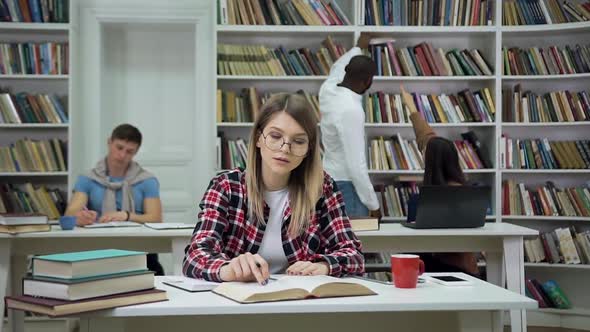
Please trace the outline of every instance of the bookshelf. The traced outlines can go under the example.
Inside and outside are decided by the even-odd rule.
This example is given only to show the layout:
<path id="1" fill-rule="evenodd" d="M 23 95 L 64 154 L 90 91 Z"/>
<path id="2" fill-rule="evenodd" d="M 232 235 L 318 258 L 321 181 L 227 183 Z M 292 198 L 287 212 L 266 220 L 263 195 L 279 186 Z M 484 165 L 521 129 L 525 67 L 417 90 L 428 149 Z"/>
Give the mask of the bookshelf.
<path id="1" fill-rule="evenodd" d="M 66 143 L 62 144 L 65 169 L 55 170 L 35 171 L 26 170 L 20 171 L 0 171 L 0 183 L 10 185 L 23 191 L 25 183 L 31 183 L 34 188 L 44 187 L 48 189 L 58 189 L 66 200 L 71 176 L 66 165 L 70 164 L 71 118 L 72 113 L 70 96 L 71 88 L 70 79 L 71 67 L 70 47 L 69 43 L 73 28 L 71 23 L 64 23 L 63 16 L 60 23 L 56 23 L 58 12 L 55 6 L 50 15 L 52 21 L 43 23 L 23 22 L 28 19 L 18 18 L 19 22 L 0 22 L 0 43 L 31 43 L 35 45 L 50 42 L 57 47 L 61 44 L 68 44 L 68 48 L 60 48 L 62 57 L 58 57 L 55 48 L 50 52 L 56 69 L 53 73 L 41 74 L 0 74 L 0 86 L 3 91 L 9 90 L 10 94 L 16 94 L 22 92 L 35 96 L 44 95 L 54 95 L 59 97 L 59 102 L 66 114 L 68 120 L 57 122 L 49 120 L 33 121 L 21 119 L 23 113 L 19 113 L 22 123 L 15 123 L 4 118 L 0 123 L 0 147 L 9 146 L 19 140 L 26 139 L 43 141 L 57 139 Z M 65 4 L 70 8 L 66 11 L 71 13 L 71 1 L 59 0 L 60 5 Z M 47 109 L 41 106 L 41 111 L 47 115 Z M 22 103 L 15 105 L 22 112 Z M 58 15 L 65 15 L 65 10 Z M 59 65 L 56 63 L 63 59 Z M 11 18 L 13 13 L 10 8 Z M 20 5 L 16 1 L 15 6 Z M 53 157 L 58 158 L 55 153 Z"/>
<path id="2" fill-rule="evenodd" d="M 352 22 L 349 26 L 216 25 L 215 36 L 217 43 L 260 44 L 270 47 L 282 45 L 289 49 L 304 47 L 317 48 L 328 35 L 348 49 L 354 45 L 361 32 L 370 32 L 378 36 L 396 38 L 395 45 L 402 47 L 414 46 L 423 41 L 431 42 L 434 48 L 479 49 L 493 69 L 492 76 L 376 76 L 368 93 L 379 92 L 399 94 L 399 83 L 403 83 L 407 91 L 431 94 L 452 94 L 465 89 L 475 90 L 489 88 L 496 108 L 494 123 L 431 123 L 438 135 L 453 139 L 460 138 L 460 133 L 473 130 L 488 148 L 494 168 L 465 170 L 469 179 L 491 185 L 493 189 L 491 200 L 493 211 L 486 219 L 490 222 L 508 222 L 542 230 L 573 225 L 584 231 L 590 229 L 590 217 L 536 216 L 502 216 L 502 181 L 510 179 L 533 186 L 551 180 L 560 186 L 583 186 L 590 178 L 590 169 L 504 169 L 500 167 L 499 142 L 503 134 L 524 139 L 544 137 L 555 140 L 590 140 L 590 121 L 574 122 L 513 123 L 502 121 L 502 90 L 521 84 L 524 89 L 542 93 L 558 90 L 583 90 L 590 86 L 590 73 L 558 75 L 503 75 L 502 50 L 503 46 L 533 47 L 560 46 L 590 43 L 590 22 L 509 26 L 502 26 L 502 1 L 495 1 L 492 25 L 468 26 L 373 26 L 363 25 L 365 0 L 336 0 Z M 573 312 L 590 325 L 590 292 L 576 288 L 588 275 L 589 265 L 526 263 L 526 276 L 544 280 L 555 278 L 577 308 L 572 311 L 556 310 L 542 310 L 529 317 L 529 325 L 557 326 L 560 316 Z M 238 91 L 243 88 L 254 87 L 261 93 L 303 90 L 316 95 L 326 76 L 237 76 L 217 75 L 216 89 Z M 405 139 L 413 138 L 412 126 L 407 123 L 366 123 L 365 128 L 368 144 L 371 138 L 399 133 Z M 423 170 L 370 170 L 369 174 L 374 184 L 391 184 L 401 176 L 419 176 Z M 216 131 L 228 139 L 247 138 L 253 123 L 217 122 Z M 384 217 L 382 222 L 399 222 L 404 217 Z"/>

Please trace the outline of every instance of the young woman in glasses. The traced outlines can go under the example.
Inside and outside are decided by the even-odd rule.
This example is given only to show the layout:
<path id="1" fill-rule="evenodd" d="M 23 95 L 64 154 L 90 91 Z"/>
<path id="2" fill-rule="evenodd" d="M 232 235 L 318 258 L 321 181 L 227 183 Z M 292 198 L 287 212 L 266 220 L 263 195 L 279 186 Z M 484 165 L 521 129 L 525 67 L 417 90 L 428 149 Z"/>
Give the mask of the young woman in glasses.
<path id="1" fill-rule="evenodd" d="M 183 262 L 183 272 L 186 276 L 214 281 L 256 281 L 265 285 L 271 273 L 284 273 L 296 275 L 325 275 L 338 276 L 364 273 L 364 261 L 361 251 L 361 244 L 352 231 L 349 220 L 344 210 L 343 198 L 331 177 L 322 171 L 317 124 L 307 100 L 299 94 L 278 94 L 269 99 L 262 107 L 251 132 L 249 143 L 247 166 L 245 170 L 238 169 L 223 173 L 213 178 L 200 204 L 201 211 Z"/>

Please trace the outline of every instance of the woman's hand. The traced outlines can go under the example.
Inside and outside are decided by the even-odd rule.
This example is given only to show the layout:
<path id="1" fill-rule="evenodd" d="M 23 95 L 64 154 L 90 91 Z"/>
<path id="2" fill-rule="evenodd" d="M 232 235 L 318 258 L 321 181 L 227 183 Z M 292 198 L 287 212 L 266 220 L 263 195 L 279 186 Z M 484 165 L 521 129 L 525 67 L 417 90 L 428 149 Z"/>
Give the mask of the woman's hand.
<path id="1" fill-rule="evenodd" d="M 302 275 L 306 276 L 315 275 L 329 275 L 329 266 L 327 262 L 316 262 L 302 261 L 298 261 L 289 267 L 286 271 L 288 275 Z"/>
<path id="2" fill-rule="evenodd" d="M 410 113 L 414 113 L 417 112 L 416 106 L 412 97 L 405 89 L 401 84 L 400 87 L 402 98 L 403 104 L 409 109 Z"/>
<path id="3" fill-rule="evenodd" d="M 270 276 L 268 264 L 261 256 L 257 254 L 245 253 L 233 258 L 229 263 L 221 267 L 220 272 L 220 278 L 224 281 L 256 281 L 262 285 L 266 284 Z"/>

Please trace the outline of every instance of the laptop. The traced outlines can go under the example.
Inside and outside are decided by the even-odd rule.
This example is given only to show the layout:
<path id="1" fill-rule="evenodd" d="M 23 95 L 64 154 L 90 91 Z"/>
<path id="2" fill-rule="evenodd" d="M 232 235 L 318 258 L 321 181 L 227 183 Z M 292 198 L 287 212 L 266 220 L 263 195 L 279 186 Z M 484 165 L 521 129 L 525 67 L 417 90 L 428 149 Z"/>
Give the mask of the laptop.
<path id="1" fill-rule="evenodd" d="M 400 224 L 407 227 L 418 229 L 441 228 L 474 228 L 484 226 L 485 222 L 486 212 L 488 208 L 491 195 L 491 188 L 488 186 L 421 186 L 419 195 L 412 195 L 408 200 L 408 219 Z"/>

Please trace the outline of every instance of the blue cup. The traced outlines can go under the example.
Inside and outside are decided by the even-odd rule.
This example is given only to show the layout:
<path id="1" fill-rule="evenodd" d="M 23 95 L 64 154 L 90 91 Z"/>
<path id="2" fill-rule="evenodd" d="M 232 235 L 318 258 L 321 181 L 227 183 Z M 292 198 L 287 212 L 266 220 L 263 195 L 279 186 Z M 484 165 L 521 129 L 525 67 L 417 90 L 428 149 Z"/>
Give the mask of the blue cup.
<path id="1" fill-rule="evenodd" d="M 61 226 L 62 230 L 72 230 L 75 228 L 76 224 L 76 217 L 74 216 L 61 216 L 59 220 L 60 228 Z"/>

